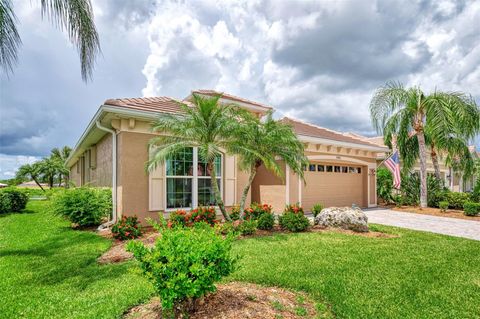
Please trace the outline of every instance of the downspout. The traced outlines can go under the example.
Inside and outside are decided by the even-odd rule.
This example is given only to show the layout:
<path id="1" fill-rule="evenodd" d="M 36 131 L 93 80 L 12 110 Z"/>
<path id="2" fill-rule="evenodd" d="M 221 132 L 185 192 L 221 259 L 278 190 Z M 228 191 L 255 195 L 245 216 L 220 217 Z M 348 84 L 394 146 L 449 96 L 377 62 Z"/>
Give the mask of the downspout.
<path id="1" fill-rule="evenodd" d="M 102 126 L 99 120 L 97 120 L 96 123 L 97 128 L 101 130 L 112 134 L 112 216 L 111 220 L 99 226 L 97 230 L 101 230 L 109 227 L 117 222 L 117 138 L 116 131 L 106 127 Z"/>

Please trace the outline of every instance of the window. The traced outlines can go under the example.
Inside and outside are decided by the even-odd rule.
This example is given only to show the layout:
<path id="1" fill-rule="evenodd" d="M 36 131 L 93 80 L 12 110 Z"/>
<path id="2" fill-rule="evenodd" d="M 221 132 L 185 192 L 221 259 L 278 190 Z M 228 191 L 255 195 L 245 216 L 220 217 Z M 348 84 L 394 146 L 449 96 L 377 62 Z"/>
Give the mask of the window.
<path id="1" fill-rule="evenodd" d="M 342 173 L 348 173 L 348 167 L 344 166 L 342 166 L 341 169 L 342 169 Z"/>
<path id="2" fill-rule="evenodd" d="M 349 173 L 355 173 L 356 172 L 356 168 L 352 167 L 347 168 L 349 169 Z"/>
<path id="3" fill-rule="evenodd" d="M 199 156 L 196 148 L 185 148 L 170 158 L 166 160 L 166 205 L 167 209 L 184 208 L 191 208 L 199 206 L 208 206 L 215 205 L 215 201 L 211 184 L 210 170 L 207 166 L 207 162 Z M 222 190 L 222 158 L 220 156 L 215 159 L 214 165 L 219 189 Z M 196 165 L 196 171 L 194 168 Z"/>
<path id="4" fill-rule="evenodd" d="M 310 164 L 309 167 L 309 171 L 316 171 L 316 165 L 314 164 Z"/>
<path id="5" fill-rule="evenodd" d="M 361 169 L 359 166 L 357 169 L 357 173 L 360 174 L 361 174 Z"/>
<path id="6" fill-rule="evenodd" d="M 317 165 L 317 168 L 318 172 L 324 172 L 325 170 L 325 166 L 323 165 Z"/>
<path id="7" fill-rule="evenodd" d="M 340 166 L 334 166 L 334 172 L 341 172 Z"/>
<path id="8" fill-rule="evenodd" d="M 333 166 L 329 165 L 326 166 L 326 171 L 329 172 L 333 172 Z"/>

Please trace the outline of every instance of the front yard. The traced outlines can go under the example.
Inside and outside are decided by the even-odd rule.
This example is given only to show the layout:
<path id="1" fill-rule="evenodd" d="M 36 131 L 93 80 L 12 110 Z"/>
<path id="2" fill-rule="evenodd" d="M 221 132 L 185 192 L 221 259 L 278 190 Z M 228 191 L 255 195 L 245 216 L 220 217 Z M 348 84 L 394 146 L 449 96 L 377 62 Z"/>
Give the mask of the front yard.
<path id="1" fill-rule="evenodd" d="M 234 251 L 241 256 L 240 267 L 228 280 L 244 281 L 305 291 L 321 305 L 328 305 L 337 318 L 480 318 L 479 298 L 480 294 L 480 242 L 464 239 L 387 227 L 374 226 L 375 230 L 398 234 L 396 238 L 372 238 L 336 232 L 323 232 L 296 234 L 283 234 L 239 240 L 235 242 Z M 68 222 L 50 214 L 46 209 L 47 202 L 30 202 L 25 213 L 0 216 L 0 318 L 118 318 L 129 308 L 149 299 L 152 293 L 150 285 L 137 271 L 134 262 L 99 266 L 95 259 L 111 245 L 110 241 L 90 232 L 70 230 Z"/>

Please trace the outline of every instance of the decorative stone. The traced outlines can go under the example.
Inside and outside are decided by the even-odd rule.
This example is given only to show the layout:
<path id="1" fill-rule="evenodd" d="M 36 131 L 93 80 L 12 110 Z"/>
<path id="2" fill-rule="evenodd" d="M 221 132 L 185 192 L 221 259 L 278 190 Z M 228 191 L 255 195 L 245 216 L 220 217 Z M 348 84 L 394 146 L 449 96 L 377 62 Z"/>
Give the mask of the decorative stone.
<path id="1" fill-rule="evenodd" d="M 358 232 L 368 232 L 368 219 L 364 212 L 360 208 L 356 207 L 355 208 L 349 207 L 330 207 L 322 210 L 319 215 L 315 218 L 315 225 L 319 225 L 325 227 L 333 227 L 351 230 Z"/>

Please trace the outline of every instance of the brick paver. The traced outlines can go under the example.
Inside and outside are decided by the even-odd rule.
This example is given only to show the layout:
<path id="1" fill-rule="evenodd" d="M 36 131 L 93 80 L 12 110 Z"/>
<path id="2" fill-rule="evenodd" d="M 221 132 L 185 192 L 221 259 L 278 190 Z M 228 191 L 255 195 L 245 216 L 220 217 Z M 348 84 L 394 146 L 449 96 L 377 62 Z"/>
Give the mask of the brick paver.
<path id="1" fill-rule="evenodd" d="M 476 221 L 471 221 L 460 219 L 427 215 L 400 212 L 387 209 L 373 209 L 364 211 L 367 214 L 369 223 L 373 223 L 411 229 L 416 230 L 425 231 L 458 237 L 462 237 L 476 240 L 480 240 L 480 222 Z"/>

